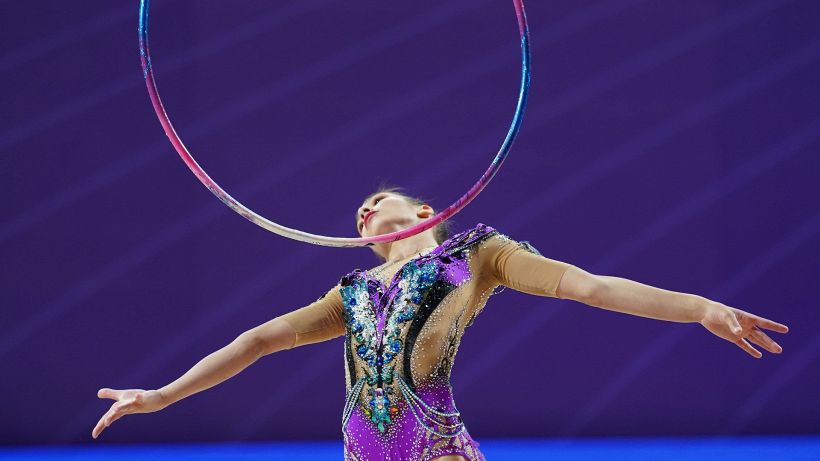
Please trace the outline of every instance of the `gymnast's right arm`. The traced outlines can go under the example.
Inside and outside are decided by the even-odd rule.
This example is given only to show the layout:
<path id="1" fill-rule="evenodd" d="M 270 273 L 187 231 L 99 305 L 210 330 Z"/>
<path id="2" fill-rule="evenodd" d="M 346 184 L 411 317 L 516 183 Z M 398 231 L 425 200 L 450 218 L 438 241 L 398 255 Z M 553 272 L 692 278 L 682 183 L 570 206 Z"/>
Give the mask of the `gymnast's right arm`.
<path id="1" fill-rule="evenodd" d="M 229 344 L 204 358 L 178 379 L 158 390 L 129 389 L 123 390 L 103 388 L 98 391 L 98 398 L 109 398 L 116 401 L 102 417 L 92 431 L 92 436 L 95 440 L 101 432 L 122 416 L 137 413 L 149 413 L 158 411 L 193 394 L 214 386 L 237 374 L 263 356 L 279 351 L 331 339 L 343 335 L 345 331 L 342 300 L 339 291 L 340 285 L 336 286 L 311 304 L 279 316 L 241 334 Z"/>
<path id="2" fill-rule="evenodd" d="M 266 323 L 244 333 L 257 343 L 262 355 L 264 355 L 281 350 L 324 341 L 341 336 L 345 333 L 344 313 L 343 302 L 340 292 L 341 285 L 337 284 L 317 300 L 308 305 L 277 317 Z"/>

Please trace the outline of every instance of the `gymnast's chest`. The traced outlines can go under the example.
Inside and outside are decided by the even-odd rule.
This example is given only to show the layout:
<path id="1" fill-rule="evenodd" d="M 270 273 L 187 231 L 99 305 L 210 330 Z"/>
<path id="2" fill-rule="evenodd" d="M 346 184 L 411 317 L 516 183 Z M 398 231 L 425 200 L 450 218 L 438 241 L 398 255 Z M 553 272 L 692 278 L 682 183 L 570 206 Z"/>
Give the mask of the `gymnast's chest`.
<path id="1" fill-rule="evenodd" d="M 471 275 L 465 259 L 439 256 L 425 261 L 412 260 L 399 269 L 389 282 L 385 283 L 362 270 L 356 269 L 342 279 L 341 295 L 344 305 L 345 327 L 358 346 L 356 355 L 365 360 L 377 360 L 377 355 L 396 355 L 403 347 L 403 341 L 409 332 L 420 329 L 429 319 L 442 317 L 437 310 L 451 291 L 470 280 Z"/>

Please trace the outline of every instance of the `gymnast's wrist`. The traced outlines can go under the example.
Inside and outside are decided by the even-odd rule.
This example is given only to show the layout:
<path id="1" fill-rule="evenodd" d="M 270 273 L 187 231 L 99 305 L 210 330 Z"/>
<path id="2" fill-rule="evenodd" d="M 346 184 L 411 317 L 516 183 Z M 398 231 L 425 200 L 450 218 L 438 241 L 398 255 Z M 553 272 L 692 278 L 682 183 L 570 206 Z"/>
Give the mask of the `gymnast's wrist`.
<path id="1" fill-rule="evenodd" d="M 175 403 L 183 398 L 177 394 L 168 386 L 163 387 L 157 390 L 157 391 L 161 398 L 161 401 L 164 407 L 167 407 Z"/>
<path id="2" fill-rule="evenodd" d="M 705 317 L 707 312 L 719 303 L 698 295 L 694 295 L 694 306 L 692 310 L 692 317 L 688 321 L 692 323 L 700 323 Z"/>

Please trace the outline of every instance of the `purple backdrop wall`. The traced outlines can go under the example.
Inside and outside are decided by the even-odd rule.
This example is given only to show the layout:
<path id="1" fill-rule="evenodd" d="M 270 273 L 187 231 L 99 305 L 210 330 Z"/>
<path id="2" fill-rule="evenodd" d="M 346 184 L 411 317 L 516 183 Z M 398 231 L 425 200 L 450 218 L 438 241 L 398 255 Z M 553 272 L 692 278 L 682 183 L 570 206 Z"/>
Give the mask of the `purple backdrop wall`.
<path id="1" fill-rule="evenodd" d="M 533 47 L 532 92 L 522 132 L 501 172 L 479 198 L 452 220 L 457 231 L 481 221 L 535 245 L 543 254 L 601 274 L 625 277 L 672 290 L 696 293 L 788 324 L 789 335 L 772 334 L 785 352 L 758 360 L 696 325 L 661 322 L 507 290 L 494 297 L 464 338 L 452 378 L 458 404 L 475 438 L 629 435 L 803 434 L 820 432 L 820 361 L 818 255 L 820 251 L 820 140 L 820 4 L 813 1 L 528 0 Z M 2 280 L 0 444 L 88 442 L 94 425 L 111 403 L 96 398 L 98 388 L 159 388 L 245 330 L 312 301 L 352 268 L 375 265 L 370 249 L 324 248 L 284 239 L 250 224 L 223 205 L 196 181 L 169 145 L 152 111 L 139 68 L 136 27 L 138 2 L 87 1 L 74 4 L 52 1 L 1 3 L 0 70 L 2 77 Z M 315 233 L 355 236 L 352 213 L 382 179 L 429 197 L 438 209 L 450 204 L 484 171 L 501 143 L 514 109 L 520 66 L 514 10 L 506 0 L 232 2 L 154 1 L 151 28 L 154 63 L 163 100 L 182 137 L 208 172 L 235 197 L 278 222 Z M 265 357 L 235 378 L 155 414 L 124 417 L 101 436 L 106 441 L 196 441 L 337 438 L 344 394 L 342 338 Z"/>

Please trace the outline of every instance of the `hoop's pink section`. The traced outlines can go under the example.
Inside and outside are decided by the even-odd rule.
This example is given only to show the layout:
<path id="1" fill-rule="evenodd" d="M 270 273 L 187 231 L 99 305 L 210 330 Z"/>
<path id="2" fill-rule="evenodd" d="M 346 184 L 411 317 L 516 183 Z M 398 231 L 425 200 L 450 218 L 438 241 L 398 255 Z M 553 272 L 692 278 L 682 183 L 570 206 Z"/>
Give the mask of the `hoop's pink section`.
<path id="1" fill-rule="evenodd" d="M 520 32 L 520 36 L 523 38 L 527 32 L 527 27 L 526 18 L 524 10 L 524 6 L 522 2 L 517 0 L 513 0 L 514 6 L 516 13 L 517 18 Z"/>

